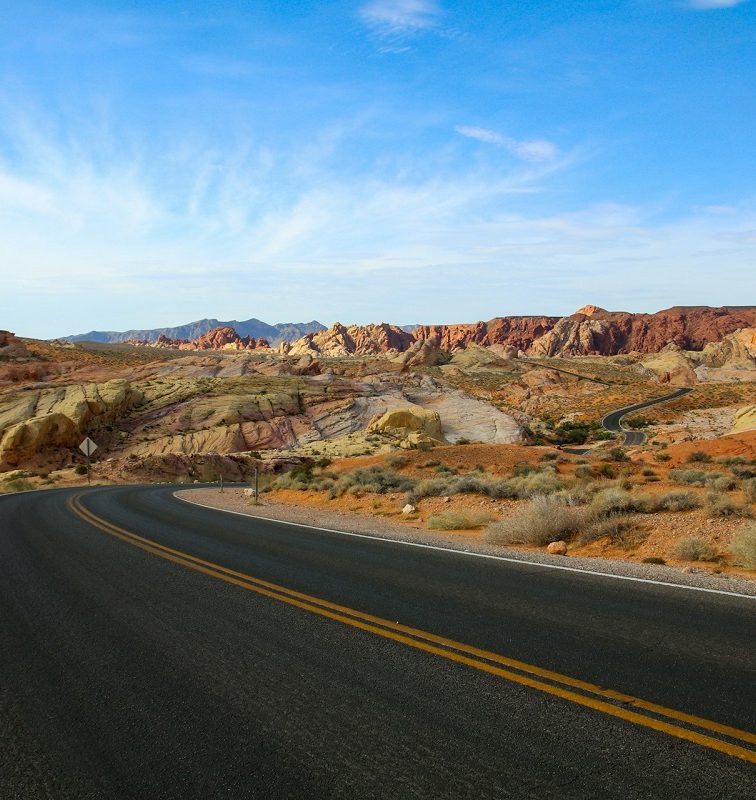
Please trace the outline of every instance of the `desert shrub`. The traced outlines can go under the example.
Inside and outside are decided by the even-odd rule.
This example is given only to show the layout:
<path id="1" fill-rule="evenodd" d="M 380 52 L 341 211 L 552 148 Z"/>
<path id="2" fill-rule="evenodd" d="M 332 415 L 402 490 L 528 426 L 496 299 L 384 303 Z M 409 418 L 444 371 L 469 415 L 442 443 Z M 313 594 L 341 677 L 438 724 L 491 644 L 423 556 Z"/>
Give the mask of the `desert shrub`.
<path id="1" fill-rule="evenodd" d="M 715 459 L 716 463 L 728 466 L 741 465 L 746 463 L 745 457 L 741 456 L 720 456 Z"/>
<path id="2" fill-rule="evenodd" d="M 711 479 L 707 480 L 707 485 L 713 490 L 722 492 L 731 491 L 737 488 L 737 481 L 732 477 L 724 475 L 720 475 Z"/>
<path id="3" fill-rule="evenodd" d="M 86 475 L 87 473 L 87 466 L 82 464 L 78 464 L 74 469 L 74 473 L 77 475 Z"/>
<path id="4" fill-rule="evenodd" d="M 715 551 L 707 541 L 701 537 L 695 536 L 689 536 L 681 539 L 676 543 L 673 552 L 674 557 L 679 560 L 690 561 L 710 561 L 715 559 L 716 555 Z"/>
<path id="5" fill-rule="evenodd" d="M 615 468 L 612 464 L 605 462 L 601 462 L 595 466 L 595 474 L 598 476 L 610 479 L 614 479 L 617 473 Z"/>
<path id="6" fill-rule="evenodd" d="M 654 556 L 649 556 L 641 559 L 642 563 L 662 565 L 666 563 L 665 559 L 660 557 Z"/>
<path id="7" fill-rule="evenodd" d="M 449 509 L 430 516 L 427 523 L 427 527 L 431 529 L 448 530 L 461 530 L 481 527 L 489 523 L 491 519 L 490 513 L 480 511 L 463 509 L 455 510 Z"/>
<path id="8" fill-rule="evenodd" d="M 705 511 L 709 517 L 748 516 L 752 515 L 749 506 L 737 504 L 727 496 L 718 492 L 709 492 L 706 497 L 705 506 Z"/>
<path id="9" fill-rule="evenodd" d="M 652 469 L 648 468 L 644 468 L 643 470 L 642 468 L 641 474 L 646 477 L 656 476 L 656 472 Z"/>
<path id="10" fill-rule="evenodd" d="M 735 488 L 737 484 L 731 477 L 719 472 L 709 472 L 701 470 L 683 469 L 675 469 L 670 471 L 669 477 L 676 482 L 695 486 L 706 486 L 717 489 L 721 491 L 726 491 Z"/>
<path id="11" fill-rule="evenodd" d="M 654 454 L 654 459 L 658 462 L 667 462 L 671 460 L 671 456 L 667 453 L 662 452 Z"/>
<path id="12" fill-rule="evenodd" d="M 622 447 L 614 447 L 608 451 L 608 453 L 603 457 L 608 460 L 618 462 L 622 462 L 629 461 L 629 457 L 625 451 Z"/>
<path id="13" fill-rule="evenodd" d="M 424 468 L 430 468 L 435 467 L 440 465 L 442 463 L 438 460 L 428 460 L 419 465 Z"/>
<path id="14" fill-rule="evenodd" d="M 579 479 L 591 479 L 594 475 L 594 471 L 590 465 L 583 464 L 576 466 L 575 471 L 575 477 Z"/>
<path id="15" fill-rule="evenodd" d="M 707 453 L 699 450 L 700 451 L 695 451 L 689 454 L 686 459 L 686 463 L 707 463 L 712 461 L 712 457 Z"/>
<path id="16" fill-rule="evenodd" d="M 386 458 L 386 462 L 388 466 L 394 469 L 399 469 L 405 466 L 409 463 L 409 458 L 404 455 L 398 454 L 396 455 L 392 455 Z"/>
<path id="17" fill-rule="evenodd" d="M 547 496 L 537 496 L 517 509 L 514 514 L 503 520 L 491 524 L 486 531 L 486 540 L 496 544 L 522 544 L 545 545 L 557 540 L 566 538 L 580 530 L 585 521 L 585 509 L 568 506 L 556 498 Z"/>
<path id="18" fill-rule="evenodd" d="M 474 465 L 471 471 L 474 472 L 485 473 L 486 469 L 484 465 L 478 463 Z"/>
<path id="19" fill-rule="evenodd" d="M 454 468 L 442 463 L 435 467 L 435 472 L 439 474 L 445 475 L 456 475 L 458 471 Z"/>
<path id="20" fill-rule="evenodd" d="M 530 474 L 539 472 L 543 466 L 521 463 L 514 466 L 510 474 L 514 477 L 524 477 L 530 475 Z"/>
<path id="21" fill-rule="evenodd" d="M 557 475 L 552 472 L 539 472 L 520 477 L 514 477 L 508 480 L 508 484 L 513 488 L 515 495 L 520 498 L 530 498 L 540 495 L 547 495 L 558 491 L 564 487 L 564 485 Z"/>
<path id="22" fill-rule="evenodd" d="M 750 478 L 743 481 L 742 485 L 742 489 L 745 496 L 748 501 L 752 503 L 756 502 L 756 478 Z"/>
<path id="23" fill-rule="evenodd" d="M 737 532 L 731 542 L 729 549 L 734 557 L 737 565 L 750 569 L 756 569 L 756 525 L 752 524 Z"/>
<path id="24" fill-rule="evenodd" d="M 651 496 L 652 500 L 648 504 L 646 509 L 650 512 L 659 512 L 663 511 L 672 512 L 682 512 L 691 510 L 701 506 L 701 502 L 697 496 L 691 492 L 678 491 L 674 491 L 661 495 Z"/>
<path id="25" fill-rule="evenodd" d="M 409 491 L 406 499 L 408 503 L 415 505 L 424 497 L 429 497 L 450 495 L 452 483 L 450 480 L 441 478 L 419 480 Z"/>
<path id="26" fill-rule="evenodd" d="M 550 451 L 541 455 L 539 460 L 543 462 L 546 461 L 554 461 L 558 459 L 560 454 L 558 452 Z"/>
<path id="27" fill-rule="evenodd" d="M 354 493 L 366 493 L 385 494 L 389 492 L 411 491 L 416 485 L 415 479 L 400 474 L 390 469 L 375 465 L 371 467 L 361 468 L 344 474 L 337 479 L 330 488 L 330 495 L 332 499 L 341 496 L 347 491 Z"/>
<path id="28" fill-rule="evenodd" d="M 735 477 L 745 480 L 756 478 L 756 469 L 753 468 L 753 465 L 748 466 L 744 465 L 733 465 L 730 470 Z"/>
<path id="29" fill-rule="evenodd" d="M 636 522 L 632 517 L 621 515 L 612 515 L 607 517 L 594 520 L 583 531 L 580 536 L 580 542 L 584 544 L 603 538 L 607 536 L 612 544 L 625 548 L 629 548 L 637 544 L 642 536 Z"/>
<path id="30" fill-rule="evenodd" d="M 326 468 L 331 465 L 332 461 L 333 460 L 325 456 L 318 459 L 314 462 L 314 466 L 318 468 L 322 469 Z"/>
<path id="31" fill-rule="evenodd" d="M 16 492 L 29 491 L 34 489 L 34 484 L 26 478 L 19 477 L 0 484 L 0 492 Z"/>
<path id="32" fill-rule="evenodd" d="M 645 495 L 633 495 L 621 488 L 609 488 L 600 491 L 593 497 L 590 507 L 590 515 L 592 519 L 604 518 L 617 515 L 642 512 L 647 511 L 648 501 Z"/>

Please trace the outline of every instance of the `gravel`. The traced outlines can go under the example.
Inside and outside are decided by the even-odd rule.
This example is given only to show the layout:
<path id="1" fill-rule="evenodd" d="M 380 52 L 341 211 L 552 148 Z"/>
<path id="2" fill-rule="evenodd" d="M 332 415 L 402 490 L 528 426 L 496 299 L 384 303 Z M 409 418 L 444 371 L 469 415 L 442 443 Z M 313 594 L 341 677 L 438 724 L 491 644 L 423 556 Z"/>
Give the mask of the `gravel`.
<path id="1" fill-rule="evenodd" d="M 274 520 L 376 537 L 430 545 L 466 552 L 493 555 L 519 561 L 568 567 L 573 569 L 741 594 L 756 598 L 756 582 L 739 576 L 715 573 L 703 567 L 678 567 L 593 557 L 553 556 L 544 552 L 492 545 L 486 542 L 453 534 L 446 534 L 391 520 L 352 512 L 331 511 L 310 507 L 264 501 L 258 506 L 251 505 L 248 497 L 244 496 L 241 489 L 227 489 L 221 494 L 218 489 L 200 488 L 175 492 L 178 498 L 204 506 Z"/>

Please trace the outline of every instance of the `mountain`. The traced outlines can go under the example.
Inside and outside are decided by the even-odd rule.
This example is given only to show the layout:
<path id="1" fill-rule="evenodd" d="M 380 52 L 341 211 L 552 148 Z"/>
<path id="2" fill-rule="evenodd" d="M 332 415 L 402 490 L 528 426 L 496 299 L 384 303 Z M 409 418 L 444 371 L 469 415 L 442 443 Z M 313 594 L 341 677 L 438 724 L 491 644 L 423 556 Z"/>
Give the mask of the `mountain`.
<path id="1" fill-rule="evenodd" d="M 249 337 L 253 339 L 267 339 L 273 347 L 283 341 L 293 341 L 308 334 L 326 330 L 325 326 L 315 320 L 304 323 L 279 323 L 271 325 L 254 318 L 243 321 L 220 321 L 216 319 L 205 319 L 173 327 L 140 330 L 114 331 L 95 331 L 71 336 L 61 337 L 61 340 L 73 342 L 90 341 L 106 343 L 132 341 L 155 342 L 160 336 L 170 340 L 187 340 L 192 341 L 215 329 L 231 327 L 242 337 Z"/>
<path id="2" fill-rule="evenodd" d="M 561 356 L 614 355 L 632 352 L 656 353 L 671 345 L 688 351 L 702 351 L 707 344 L 720 341 L 737 330 L 756 327 L 756 306 L 729 307 L 674 307 L 651 314 L 607 311 L 596 306 L 590 305 L 567 317 L 535 316 L 517 316 L 496 318 L 486 322 L 454 325 L 419 325 L 410 333 L 391 325 L 350 326 L 346 328 L 338 323 L 326 331 L 308 335 L 292 344 L 291 352 L 327 355 L 362 355 L 391 351 L 405 352 L 418 341 L 432 341 L 444 351 L 462 350 L 469 345 L 489 346 L 502 345 L 533 356 Z"/>

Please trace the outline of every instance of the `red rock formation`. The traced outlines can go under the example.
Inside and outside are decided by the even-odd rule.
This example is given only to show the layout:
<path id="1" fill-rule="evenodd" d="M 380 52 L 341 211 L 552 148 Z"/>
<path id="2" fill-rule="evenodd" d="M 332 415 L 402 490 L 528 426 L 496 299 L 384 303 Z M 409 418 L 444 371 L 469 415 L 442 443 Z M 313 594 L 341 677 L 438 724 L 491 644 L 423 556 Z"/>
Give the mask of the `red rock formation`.
<path id="1" fill-rule="evenodd" d="M 24 343 L 19 339 L 12 332 L 4 330 L 0 330 L 0 358 L 11 359 L 28 357 L 29 353 Z"/>
<path id="2" fill-rule="evenodd" d="M 415 342 L 415 337 L 397 327 L 383 323 L 360 326 L 355 325 L 346 327 L 336 322 L 330 329 L 322 332 L 308 334 L 295 342 L 290 351 L 294 355 L 302 355 L 308 353 L 315 353 L 327 356 L 346 356 L 356 354 L 362 355 L 377 354 L 393 351 L 404 352 Z"/>
<path id="3" fill-rule="evenodd" d="M 586 306 L 577 313 L 565 318 L 547 317 L 506 317 L 469 325 L 421 326 L 415 330 L 415 337 L 424 339 L 437 337 L 443 349 L 455 349 L 473 343 L 485 346 L 495 344 L 510 345 L 533 354 L 553 355 L 612 355 L 631 352 L 649 353 L 658 352 L 671 343 L 687 350 L 701 350 L 707 343 L 719 341 L 725 336 L 741 328 L 753 327 L 756 320 L 756 307 L 676 307 L 651 314 L 635 314 L 624 312 L 609 312 L 595 306 Z"/>

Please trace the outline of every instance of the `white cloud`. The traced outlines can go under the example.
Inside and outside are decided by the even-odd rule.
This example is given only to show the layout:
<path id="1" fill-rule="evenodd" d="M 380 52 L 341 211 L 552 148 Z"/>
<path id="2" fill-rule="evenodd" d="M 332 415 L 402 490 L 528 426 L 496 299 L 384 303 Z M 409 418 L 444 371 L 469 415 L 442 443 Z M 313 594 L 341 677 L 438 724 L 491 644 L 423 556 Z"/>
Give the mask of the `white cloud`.
<path id="1" fill-rule="evenodd" d="M 554 160 L 559 154 L 558 148 L 552 142 L 543 139 L 525 140 L 518 140 L 500 134 L 489 129 L 466 126 L 458 126 L 454 129 L 463 136 L 474 139 L 503 148 L 522 160 L 536 162 Z"/>
<path id="2" fill-rule="evenodd" d="M 728 8 L 734 7 L 741 4 L 747 0 L 689 0 L 689 4 L 692 8 L 700 10 L 706 10 Z"/>
<path id="3" fill-rule="evenodd" d="M 361 8 L 359 13 L 361 18 L 369 25 L 380 31 L 390 34 L 408 33 L 436 27 L 442 11 L 435 0 L 373 0 Z"/>

